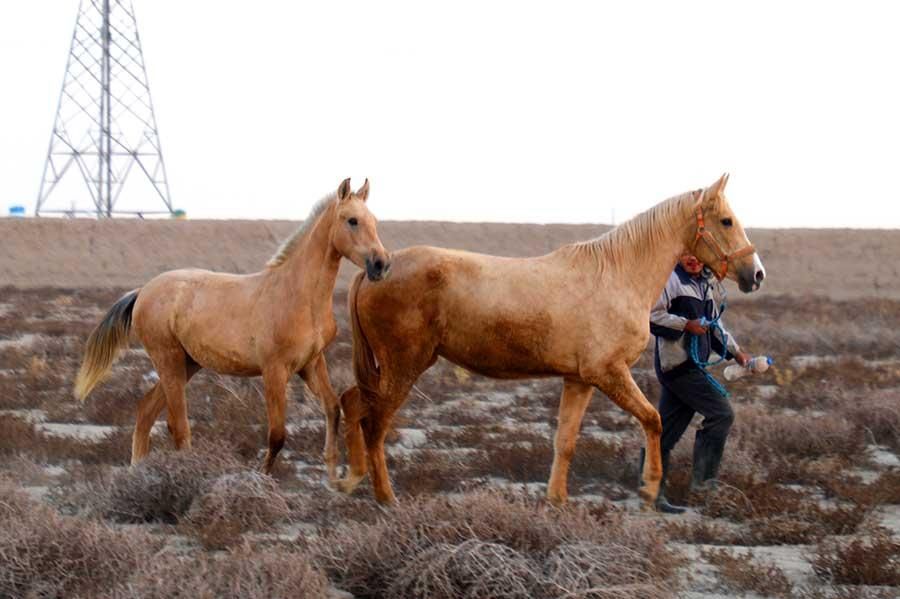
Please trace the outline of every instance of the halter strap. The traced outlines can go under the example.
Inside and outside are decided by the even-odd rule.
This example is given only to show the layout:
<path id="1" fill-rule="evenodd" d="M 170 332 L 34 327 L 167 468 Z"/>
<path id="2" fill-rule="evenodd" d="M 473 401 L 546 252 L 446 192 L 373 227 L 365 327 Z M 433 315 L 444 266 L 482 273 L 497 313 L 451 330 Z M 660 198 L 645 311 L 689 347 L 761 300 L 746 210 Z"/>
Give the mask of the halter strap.
<path id="1" fill-rule="evenodd" d="M 723 280 L 727 274 L 730 262 L 755 252 L 755 247 L 750 244 L 729 254 L 726 253 L 711 232 L 706 229 L 702 206 L 705 190 L 700 191 L 700 197 L 696 213 L 697 226 L 697 230 L 692 248 L 692 253 L 696 254 L 696 248 L 698 243 L 702 240 L 718 259 L 719 263 L 718 267 L 709 266 L 719 281 Z"/>

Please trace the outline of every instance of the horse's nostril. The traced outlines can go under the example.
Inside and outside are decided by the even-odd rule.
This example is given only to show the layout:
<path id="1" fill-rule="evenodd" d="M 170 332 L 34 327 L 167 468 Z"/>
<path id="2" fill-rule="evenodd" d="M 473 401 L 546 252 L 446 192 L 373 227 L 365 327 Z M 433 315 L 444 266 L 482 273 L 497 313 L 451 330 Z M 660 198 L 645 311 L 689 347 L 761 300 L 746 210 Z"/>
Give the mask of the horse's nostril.
<path id="1" fill-rule="evenodd" d="M 760 283 L 765 279 L 765 275 L 764 271 L 760 270 L 759 269 L 756 273 L 755 278 L 756 283 Z"/>
<path id="2" fill-rule="evenodd" d="M 376 259 L 373 264 L 375 268 L 378 272 L 382 270 L 384 266 L 384 262 L 380 259 Z"/>

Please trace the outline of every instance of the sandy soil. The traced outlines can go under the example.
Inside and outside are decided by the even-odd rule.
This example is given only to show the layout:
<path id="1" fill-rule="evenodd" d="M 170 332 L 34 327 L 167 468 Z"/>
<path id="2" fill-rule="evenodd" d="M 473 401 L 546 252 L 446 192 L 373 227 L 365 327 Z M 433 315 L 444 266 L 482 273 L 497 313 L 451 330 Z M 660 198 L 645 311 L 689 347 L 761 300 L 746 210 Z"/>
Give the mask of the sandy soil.
<path id="1" fill-rule="evenodd" d="M 300 223 L 288 221 L 221 221 L 0 219 L 0 283 L 20 287 L 136 287 L 163 271 L 187 266 L 242 273 L 259 270 L 277 247 Z M 819 295 L 837 299 L 860 297 L 900 298 L 900 231 L 761 229 L 748 232 L 768 271 L 766 294 Z M 570 242 L 592 238 L 608 230 L 606 225 L 571 225 L 487 224 L 431 222 L 384 222 L 379 225 L 380 234 L 388 250 L 423 244 L 511 256 L 540 255 Z M 356 268 L 345 262 L 338 287 L 344 289 Z"/>

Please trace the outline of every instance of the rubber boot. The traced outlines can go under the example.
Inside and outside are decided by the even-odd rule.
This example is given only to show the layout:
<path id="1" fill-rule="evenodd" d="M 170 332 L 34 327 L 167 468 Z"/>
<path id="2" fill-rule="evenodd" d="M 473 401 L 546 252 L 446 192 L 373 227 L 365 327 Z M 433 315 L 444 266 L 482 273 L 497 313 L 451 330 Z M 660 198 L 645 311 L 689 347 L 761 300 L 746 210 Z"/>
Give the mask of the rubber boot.
<path id="1" fill-rule="evenodd" d="M 669 452 L 662 453 L 662 477 L 660 483 L 659 493 L 655 501 L 655 508 L 657 512 L 668 514 L 681 514 L 685 512 L 686 508 L 670 504 L 665 495 L 665 484 L 669 467 Z M 644 485 L 642 475 L 646 453 L 645 448 L 641 448 L 640 452 L 639 467 L 639 488 Z"/>
<path id="2" fill-rule="evenodd" d="M 718 486 L 717 478 L 724 452 L 725 441 L 711 440 L 699 436 L 695 441 L 693 455 L 693 464 L 691 486 L 691 492 L 697 492 L 702 493 L 713 490 Z"/>

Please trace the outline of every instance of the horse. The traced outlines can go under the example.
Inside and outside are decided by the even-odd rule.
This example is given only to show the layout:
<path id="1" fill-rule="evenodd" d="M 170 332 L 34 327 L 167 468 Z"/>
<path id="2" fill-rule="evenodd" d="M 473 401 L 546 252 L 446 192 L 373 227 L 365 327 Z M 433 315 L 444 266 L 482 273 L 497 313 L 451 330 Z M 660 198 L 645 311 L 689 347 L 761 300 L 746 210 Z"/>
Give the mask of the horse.
<path id="1" fill-rule="evenodd" d="M 368 180 L 354 193 L 348 179 L 314 206 L 305 222 L 283 243 L 261 272 L 241 275 L 190 269 L 166 271 L 117 301 L 93 331 L 86 344 L 85 355 L 75 383 L 75 396 L 82 401 L 110 370 L 118 350 L 129 342 L 129 331 L 133 328 L 160 377 L 139 403 L 133 435 L 131 464 L 136 464 L 149 452 L 151 427 L 166 406 L 168 428 L 177 449 L 191 448 L 191 435 L 184 392 L 186 384 L 202 368 L 240 377 L 262 376 L 268 417 L 268 450 L 261 470 L 269 474 L 285 440 L 286 386 L 292 374 L 298 373 L 322 405 L 327 420 L 324 456 L 330 481 L 337 479 L 337 435 L 340 419 L 340 403 L 331 385 L 323 352 L 336 335 L 332 296 L 342 256 L 362 268 L 370 281 L 380 281 L 390 270 L 390 259 L 377 234 L 376 220 L 366 206 L 369 190 Z"/>
<path id="2" fill-rule="evenodd" d="M 633 380 L 630 369 L 648 345 L 649 315 L 682 251 L 689 249 L 720 278 L 735 279 L 743 293 L 758 289 L 766 275 L 763 265 L 724 196 L 727 174 L 709 187 L 670 198 L 596 239 L 567 245 L 541 257 L 515 259 L 423 246 L 394 252 L 391 279 L 374 285 L 356 277 L 348 297 L 353 337 L 353 366 L 356 384 L 342 394 L 349 472 L 334 487 L 349 494 L 370 470 L 375 498 L 384 504 L 396 501 L 385 462 L 384 441 L 391 419 L 420 375 L 441 356 L 470 371 L 493 378 L 512 379 L 556 376 L 563 379 L 552 467 L 547 491 L 548 499 L 559 506 L 567 501 L 567 476 L 583 415 L 596 387 L 641 423 L 647 448 L 641 493 L 644 508 L 650 508 L 657 497 L 661 476 L 661 417 Z"/>

